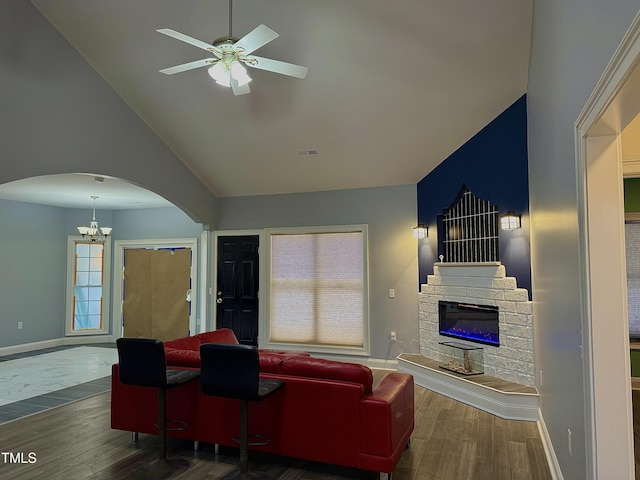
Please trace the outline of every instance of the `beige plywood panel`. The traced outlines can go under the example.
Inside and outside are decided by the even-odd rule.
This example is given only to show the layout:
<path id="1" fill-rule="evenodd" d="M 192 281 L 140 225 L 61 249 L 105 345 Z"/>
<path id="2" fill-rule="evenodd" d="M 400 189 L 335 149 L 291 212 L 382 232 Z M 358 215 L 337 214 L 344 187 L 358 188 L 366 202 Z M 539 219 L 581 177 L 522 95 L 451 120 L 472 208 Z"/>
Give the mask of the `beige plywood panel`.
<path id="1" fill-rule="evenodd" d="M 187 336 L 189 329 L 189 303 L 186 299 L 190 286 L 191 266 L 191 249 L 180 249 L 172 250 L 126 249 L 125 255 L 123 317 L 124 321 L 124 336 L 133 337 L 156 338 L 164 341 Z"/>
<path id="2" fill-rule="evenodd" d="M 124 337 L 137 337 L 152 338 L 152 316 L 151 301 L 152 297 L 151 280 L 151 274 L 152 250 L 138 249 L 125 249 L 125 256 L 123 313 L 124 325 Z"/>
<path id="3" fill-rule="evenodd" d="M 169 340 L 187 336 L 189 328 L 189 304 L 186 299 L 187 293 L 190 287 L 190 277 L 191 249 L 179 249 L 177 250 L 162 250 L 154 252 L 152 268 L 152 325 L 153 337 L 163 340 Z"/>

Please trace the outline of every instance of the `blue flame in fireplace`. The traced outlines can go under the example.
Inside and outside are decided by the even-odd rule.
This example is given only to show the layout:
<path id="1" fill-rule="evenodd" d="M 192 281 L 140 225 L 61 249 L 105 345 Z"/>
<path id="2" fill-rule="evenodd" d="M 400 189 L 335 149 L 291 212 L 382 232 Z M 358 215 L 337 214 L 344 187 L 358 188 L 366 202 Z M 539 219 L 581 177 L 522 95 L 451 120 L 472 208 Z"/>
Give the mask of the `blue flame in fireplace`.
<path id="1" fill-rule="evenodd" d="M 455 302 L 451 302 L 439 301 L 439 333 L 446 336 L 494 346 L 499 346 L 499 324 L 498 320 L 499 316 L 498 307 L 492 306 L 466 304 Z"/>

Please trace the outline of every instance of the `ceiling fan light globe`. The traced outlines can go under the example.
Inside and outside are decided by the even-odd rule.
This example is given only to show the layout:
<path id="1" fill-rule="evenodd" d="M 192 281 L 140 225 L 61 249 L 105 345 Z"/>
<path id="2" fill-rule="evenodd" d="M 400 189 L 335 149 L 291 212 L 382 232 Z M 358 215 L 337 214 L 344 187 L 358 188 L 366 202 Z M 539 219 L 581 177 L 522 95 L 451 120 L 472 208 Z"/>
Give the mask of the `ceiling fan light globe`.
<path id="1" fill-rule="evenodd" d="M 238 83 L 239 86 L 243 86 L 248 84 L 248 83 L 252 81 L 252 79 L 247 75 L 246 77 L 239 79 L 237 79 Z"/>
<path id="2" fill-rule="evenodd" d="M 218 83 L 226 78 L 228 83 L 228 78 L 229 74 L 226 70 L 225 66 L 222 62 L 218 62 L 208 69 L 208 73 L 211 77 L 213 79 Z"/>
<path id="3" fill-rule="evenodd" d="M 216 84 L 226 87 L 230 87 L 231 85 L 229 76 L 226 76 L 216 80 Z"/>
<path id="4" fill-rule="evenodd" d="M 238 61 L 235 61 L 231 63 L 230 68 L 231 76 L 236 79 L 238 80 L 244 76 L 247 76 L 247 71 L 245 67 Z"/>
<path id="5" fill-rule="evenodd" d="M 230 71 L 231 76 L 237 81 L 239 86 L 243 86 L 247 84 L 252 80 L 249 76 L 245 67 L 240 63 L 240 62 L 236 61 L 231 64 Z"/>

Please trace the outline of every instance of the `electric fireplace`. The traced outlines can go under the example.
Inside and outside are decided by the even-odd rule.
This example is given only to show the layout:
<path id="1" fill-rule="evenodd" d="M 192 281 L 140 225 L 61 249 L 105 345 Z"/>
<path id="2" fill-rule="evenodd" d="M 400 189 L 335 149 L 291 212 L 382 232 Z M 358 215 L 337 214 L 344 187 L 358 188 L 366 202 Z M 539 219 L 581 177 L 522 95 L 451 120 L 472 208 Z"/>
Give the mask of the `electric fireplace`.
<path id="1" fill-rule="evenodd" d="M 441 335 L 494 346 L 499 346 L 499 310 L 497 306 L 479 305 L 455 302 L 443 301 L 439 301 L 439 332 Z"/>

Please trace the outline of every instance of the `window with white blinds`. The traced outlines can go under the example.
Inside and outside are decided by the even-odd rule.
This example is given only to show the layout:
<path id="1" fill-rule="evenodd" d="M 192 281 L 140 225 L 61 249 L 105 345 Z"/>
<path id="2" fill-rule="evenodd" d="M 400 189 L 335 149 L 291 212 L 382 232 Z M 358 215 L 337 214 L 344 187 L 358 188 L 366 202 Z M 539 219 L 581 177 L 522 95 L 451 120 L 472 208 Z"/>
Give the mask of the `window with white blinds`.
<path id="1" fill-rule="evenodd" d="M 368 337 L 366 228 L 361 226 L 317 231 L 289 231 L 278 229 L 269 232 L 270 246 L 269 290 L 269 344 L 288 344 L 321 347 L 320 350 L 343 349 L 361 352 L 368 349 Z"/>
<path id="2" fill-rule="evenodd" d="M 629 333 L 630 337 L 635 341 L 640 338 L 640 222 L 636 221 L 627 221 L 625 224 L 625 239 L 627 290 Z"/>

